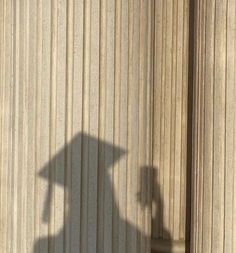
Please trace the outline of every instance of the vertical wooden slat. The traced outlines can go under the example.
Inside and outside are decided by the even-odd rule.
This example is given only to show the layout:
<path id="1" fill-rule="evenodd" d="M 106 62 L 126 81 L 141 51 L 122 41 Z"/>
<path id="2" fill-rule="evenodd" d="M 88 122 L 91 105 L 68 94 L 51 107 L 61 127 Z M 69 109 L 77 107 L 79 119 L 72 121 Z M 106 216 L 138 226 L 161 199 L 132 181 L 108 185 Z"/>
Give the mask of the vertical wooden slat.
<path id="1" fill-rule="evenodd" d="M 120 26 L 121 32 L 119 40 L 120 40 L 120 65 L 119 69 L 120 73 L 120 80 L 119 84 L 115 84 L 119 87 L 120 96 L 116 95 L 115 98 L 120 100 L 119 105 L 119 115 L 117 115 L 117 119 L 119 119 L 119 123 L 118 127 L 119 131 L 119 138 L 116 143 L 127 151 L 127 111 L 128 95 L 127 91 L 128 87 L 128 77 L 127 79 L 128 71 L 128 19 L 129 15 L 128 8 L 128 1 L 122 0 L 120 3 L 120 14 L 119 18 L 116 22 L 120 22 Z M 117 253 L 126 252 L 127 224 L 123 221 L 127 219 L 127 208 L 126 210 L 127 200 L 127 156 L 123 156 L 117 165 L 114 169 L 119 173 L 119 189 L 117 201 L 117 205 L 119 213 L 118 216 L 122 218 L 118 220 L 118 229 L 119 233 L 118 242 L 118 246 Z M 118 41 L 116 47 L 116 49 L 118 45 Z"/>
<path id="2" fill-rule="evenodd" d="M 40 149 L 38 146 L 39 151 L 40 167 L 37 169 L 40 171 L 42 166 L 47 163 L 50 158 L 50 116 L 50 92 L 52 84 L 50 74 L 51 72 L 51 43 L 52 39 L 51 37 L 52 29 L 51 25 L 52 19 L 51 15 L 52 3 L 49 1 L 42 0 L 41 5 L 41 22 L 39 32 L 41 28 L 42 30 L 41 46 L 39 50 L 38 55 L 42 55 L 42 69 L 39 69 L 38 75 L 40 78 L 40 90 L 38 94 L 41 96 L 41 102 L 37 102 L 41 104 L 40 111 L 40 126 L 39 124 L 40 132 L 38 142 Z M 44 237 L 46 240 L 41 240 L 38 244 L 38 252 L 44 252 L 42 251 L 48 252 L 49 244 L 48 236 L 49 232 L 47 225 L 50 221 L 50 214 L 49 216 L 50 209 L 45 200 L 48 196 L 49 192 L 49 187 L 48 182 L 37 176 L 39 189 L 38 187 L 37 193 L 39 200 L 39 215 L 38 220 L 40 228 L 39 233 L 40 238 Z M 40 41 L 40 38 L 37 39 Z M 49 171 L 48 174 L 49 177 Z"/>
<path id="3" fill-rule="evenodd" d="M 52 64 L 55 64 L 55 89 L 51 91 L 56 94 L 52 95 L 55 96 L 55 108 L 52 108 L 52 112 L 55 117 L 55 129 L 50 130 L 55 132 L 55 150 L 53 150 L 53 157 L 57 154 L 58 150 L 64 150 L 61 154 L 55 161 L 55 171 L 54 178 L 52 178 L 52 182 L 55 186 L 54 191 L 54 202 L 55 200 L 54 213 L 52 219 L 54 219 L 54 235 L 60 230 L 62 226 L 68 223 L 64 215 L 65 195 L 65 191 L 67 187 L 62 188 L 57 186 L 55 183 L 59 179 L 63 178 L 63 184 L 66 185 L 66 173 L 69 169 L 67 169 L 66 158 L 66 126 L 71 123 L 66 121 L 66 92 L 69 91 L 69 87 L 66 86 L 67 82 L 66 76 L 67 70 L 67 31 L 67 0 L 57 1 L 55 8 L 55 27 L 56 25 L 55 34 L 55 62 Z M 54 253 L 60 253 L 65 252 L 65 234 L 61 234 L 60 238 L 57 237 L 53 242 L 54 246 Z"/>
<path id="4" fill-rule="evenodd" d="M 154 114 L 153 137 L 153 164 L 155 172 L 155 176 L 153 181 L 152 231 L 153 249 L 168 252 L 174 252 L 178 248 L 181 252 L 185 252 L 186 224 L 186 195 L 187 155 L 187 116 L 188 110 L 187 106 L 188 88 L 188 53 L 189 7 L 190 1 L 186 0 L 178 1 L 169 0 L 167 1 L 157 0 L 155 4 L 154 57 Z"/>
<path id="5" fill-rule="evenodd" d="M 73 88 L 72 107 L 72 111 L 70 112 L 72 115 L 72 134 L 73 136 L 77 133 L 82 131 L 83 94 L 83 54 L 84 54 L 83 50 L 84 14 L 84 1 L 74 1 L 70 4 L 74 6 L 73 15 L 74 15 L 73 20 L 73 51 L 71 52 L 73 55 L 73 80 L 72 84 Z M 70 248 L 71 252 L 76 252 L 80 247 L 81 243 L 80 239 L 81 239 L 81 211 L 82 200 L 81 191 L 81 186 L 82 150 L 82 140 L 73 143 L 71 153 L 72 164 L 71 173 L 71 198 L 70 202 L 71 208 L 71 228 L 70 232 L 71 232 L 69 240 L 67 243 L 70 244 Z"/>
<path id="6" fill-rule="evenodd" d="M 236 112 L 235 103 L 235 16 L 236 6 L 234 1 L 221 1 L 214 0 L 210 1 L 197 1 L 195 7 L 196 24 L 195 29 L 195 34 L 197 42 L 195 49 L 195 64 L 196 74 L 194 82 L 195 89 L 194 92 L 195 101 L 194 106 L 194 140 L 193 172 L 192 227 L 192 239 L 191 248 L 192 252 L 234 252 L 236 236 L 234 228 L 235 224 L 234 199 L 235 191 L 234 183 L 235 179 L 234 173 L 235 167 L 235 114 Z"/>
<path id="7" fill-rule="evenodd" d="M 14 57 L 14 68 L 13 70 L 14 74 L 13 79 L 13 83 L 15 83 L 14 95 L 14 102 L 13 104 L 14 108 L 13 115 L 15 115 L 13 122 L 14 131 L 13 136 L 13 151 L 12 153 L 14 157 L 13 161 L 13 165 L 14 170 L 13 175 L 13 200 L 14 198 L 13 205 L 13 227 L 12 242 L 13 240 L 12 247 L 12 252 L 15 253 L 19 250 L 19 239 L 20 235 L 18 234 L 20 221 L 19 223 L 17 212 L 18 208 L 19 186 L 18 180 L 19 170 L 19 153 L 17 148 L 19 144 L 19 112 L 18 114 L 19 106 L 19 65 L 20 61 L 19 56 L 20 52 L 19 51 L 19 40 L 20 36 L 19 31 L 20 12 L 19 3 L 15 3 L 14 8 L 15 12 L 14 27 L 14 53 L 13 51 Z"/>
<path id="8" fill-rule="evenodd" d="M 72 190 L 72 183 L 73 163 L 72 159 L 73 145 L 68 145 L 72 141 L 73 131 L 73 98 L 74 62 L 73 54 L 74 40 L 74 29 L 73 25 L 74 21 L 74 4 L 73 0 L 67 2 L 67 7 L 66 12 L 67 22 L 66 31 L 67 29 L 66 38 L 66 88 L 65 86 L 66 93 L 65 104 L 66 115 L 65 122 L 66 120 L 65 129 L 65 138 L 66 143 L 65 156 L 65 166 L 68 170 L 65 170 L 65 184 L 66 188 L 64 194 L 64 213 L 65 231 L 64 252 L 71 252 L 71 248 L 73 249 L 70 238 L 71 236 L 71 232 L 73 228 L 72 224 L 73 220 L 68 218 L 72 216 L 72 212 L 70 207 L 73 203 Z M 80 184 L 80 179 L 79 180 L 78 184 Z"/>
<path id="9" fill-rule="evenodd" d="M 36 87 L 37 89 L 36 82 L 36 46 L 37 34 L 36 17 L 37 17 L 36 13 L 37 7 L 36 2 L 31 1 L 28 5 L 28 13 L 29 11 L 28 18 L 29 26 L 28 30 L 29 42 L 28 41 L 29 47 L 29 54 L 28 56 L 29 66 L 31 66 L 30 70 L 28 74 L 28 79 L 29 85 L 27 101 L 27 112 L 29 116 L 27 124 L 28 126 L 28 136 L 29 134 L 27 146 L 31 153 L 27 158 L 27 182 L 32 182 L 30 186 L 28 184 L 27 191 L 27 218 L 28 222 L 27 227 L 27 252 L 32 251 L 31 247 L 35 240 L 35 222 L 34 224 L 35 210 L 34 205 L 35 201 L 34 197 L 35 189 L 35 175 L 36 177 L 35 171 L 36 165 L 35 161 L 36 147 L 35 143 L 36 131 Z"/>
<path id="10" fill-rule="evenodd" d="M 90 40 L 91 38 L 90 45 L 90 69 L 89 102 L 89 107 L 90 111 L 89 120 L 89 130 L 88 134 L 94 137 L 98 137 L 98 129 L 99 107 L 99 38 L 100 4 L 99 2 L 91 1 L 91 10 L 90 17 L 91 21 Z M 89 157 L 88 180 L 88 232 L 87 237 L 88 253 L 96 252 L 97 240 L 97 192 L 98 170 L 97 172 L 98 164 L 98 145 L 93 145 L 89 143 L 89 148 L 88 153 Z M 89 243 L 92 241 L 94 243 Z"/>
<path id="11" fill-rule="evenodd" d="M 90 110 L 89 103 L 89 95 L 90 75 L 89 71 L 90 61 L 90 50 L 91 40 L 90 36 L 91 26 L 90 22 L 91 10 L 91 1 L 84 1 L 84 29 L 83 40 L 84 38 L 83 45 L 83 102 L 82 109 L 83 107 L 82 122 L 82 131 L 88 133 L 89 133 L 89 114 Z M 87 215 L 88 211 L 88 206 L 87 202 L 88 196 L 88 192 L 87 188 L 88 182 L 88 154 L 89 150 L 88 145 L 88 139 L 82 139 L 82 151 L 83 155 L 82 160 L 82 184 L 81 193 L 82 197 L 81 202 L 82 203 L 81 210 L 81 240 L 80 250 L 83 253 L 87 252 L 87 233 L 88 233 L 87 229 L 88 219 Z"/>
<path id="12" fill-rule="evenodd" d="M 21 15 L 22 35 L 21 39 L 22 42 L 21 47 L 22 53 L 21 58 L 22 56 L 23 62 L 21 72 L 22 76 L 21 81 L 21 88 L 22 92 L 21 101 L 21 115 L 22 123 L 21 143 L 22 147 L 21 160 L 22 158 L 21 165 L 21 178 L 20 180 L 22 184 L 21 187 L 21 221 L 22 219 L 21 228 L 21 252 L 26 252 L 27 248 L 27 223 L 28 225 L 27 218 L 27 172 L 28 168 L 27 167 L 28 147 L 27 143 L 28 139 L 28 115 L 27 111 L 28 107 L 28 102 L 27 104 L 29 81 L 28 77 L 29 71 L 29 50 L 28 46 L 29 40 L 29 24 L 28 15 L 29 15 L 28 2 L 30 1 L 24 0 L 21 6 Z"/>
<path id="13" fill-rule="evenodd" d="M 129 17 L 128 22 L 128 41 L 129 39 L 128 48 L 128 88 L 127 92 L 128 100 L 128 107 L 127 118 L 128 122 L 127 145 L 127 149 L 129 150 L 133 149 L 134 151 L 129 153 L 127 160 L 127 215 L 131 222 L 135 224 L 137 217 L 137 212 L 136 203 L 133 198 L 134 192 L 137 188 L 137 181 L 136 172 L 131 168 L 137 168 L 138 142 L 138 111 L 138 107 L 135 106 L 139 97 L 138 98 L 139 90 L 139 82 L 137 76 L 139 72 L 139 65 L 137 64 L 139 61 L 139 54 L 136 53 L 139 47 L 139 41 L 138 32 L 139 26 L 134 26 L 137 21 L 136 13 L 139 12 L 139 1 L 133 2 L 135 1 L 131 0 L 128 4 Z M 132 230 L 132 226 L 127 226 L 127 242 L 126 249 L 133 253 L 137 251 L 137 236 L 136 231 Z M 132 127 L 135 121 L 137 129 L 136 131 L 132 131 Z"/>

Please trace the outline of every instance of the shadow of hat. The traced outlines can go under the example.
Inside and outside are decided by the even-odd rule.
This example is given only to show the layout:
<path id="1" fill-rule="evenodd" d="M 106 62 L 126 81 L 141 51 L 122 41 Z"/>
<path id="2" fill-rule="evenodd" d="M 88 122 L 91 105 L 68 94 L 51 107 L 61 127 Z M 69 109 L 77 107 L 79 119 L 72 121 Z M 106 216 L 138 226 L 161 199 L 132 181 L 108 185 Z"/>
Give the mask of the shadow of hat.
<path id="1" fill-rule="evenodd" d="M 65 177 L 64 176 L 66 167 L 65 164 L 65 159 L 67 150 L 70 149 L 70 153 L 74 156 L 81 156 L 82 152 L 81 151 L 81 146 L 83 146 L 83 152 L 88 152 L 85 157 L 88 158 L 88 165 L 92 159 L 98 159 L 98 146 L 99 148 L 99 153 L 101 150 L 105 151 L 106 155 L 110 159 L 106 159 L 103 169 L 110 169 L 114 163 L 118 161 L 126 152 L 125 150 L 110 143 L 101 140 L 92 136 L 88 135 L 84 133 L 78 133 L 71 141 L 70 143 L 60 150 L 58 152 L 39 172 L 39 176 L 49 181 L 49 172 L 54 170 L 56 175 L 54 178 L 53 183 L 57 184 L 61 186 L 64 186 Z M 78 169 L 82 166 L 78 163 Z M 93 170 L 97 169 L 98 165 L 95 169 L 93 166 Z"/>

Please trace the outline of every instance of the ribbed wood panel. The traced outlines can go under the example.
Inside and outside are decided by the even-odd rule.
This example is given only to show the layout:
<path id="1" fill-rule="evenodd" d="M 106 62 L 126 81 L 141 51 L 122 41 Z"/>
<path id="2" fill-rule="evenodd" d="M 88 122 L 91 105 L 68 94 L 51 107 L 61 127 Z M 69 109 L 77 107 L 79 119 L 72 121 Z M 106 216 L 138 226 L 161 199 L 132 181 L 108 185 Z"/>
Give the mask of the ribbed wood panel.
<path id="1" fill-rule="evenodd" d="M 78 0 L 24 0 L 16 1 L 0 0 L 0 74 L 1 118 L 0 127 L 1 139 L 0 162 L 0 253 L 58 253 L 63 252 L 99 253 L 150 252 L 150 194 L 151 186 L 150 182 L 152 116 L 152 35 L 153 1 L 135 0 Z"/>
<path id="2" fill-rule="evenodd" d="M 195 7 L 196 11 L 195 16 L 196 23 L 195 36 L 196 40 L 195 54 L 194 127 L 194 145 L 192 205 L 192 252 L 219 253 L 231 253 L 236 252 L 236 209 L 235 202 L 236 190 L 235 157 L 236 103 L 235 74 L 236 62 L 236 37 L 235 33 L 236 25 L 236 2 L 233 0 L 224 0 L 220 1 L 216 0 L 209 1 L 205 0 L 197 0 Z"/>
<path id="3" fill-rule="evenodd" d="M 174 241 L 182 241 L 184 245 L 185 236 L 186 216 L 186 184 L 187 162 L 186 158 L 187 150 L 187 108 L 188 74 L 188 60 L 189 0 L 183 0 L 178 1 L 172 0 L 157 0 L 155 3 L 155 46 L 154 69 L 154 125 L 153 138 L 154 142 L 153 157 L 153 163 L 156 171 L 154 179 L 153 198 L 153 204 L 152 215 L 153 219 L 152 226 L 152 237 L 154 240 L 154 247 L 158 249 L 163 240 L 169 241 L 168 246 L 160 246 L 160 249 L 164 247 L 166 252 L 171 252 Z"/>

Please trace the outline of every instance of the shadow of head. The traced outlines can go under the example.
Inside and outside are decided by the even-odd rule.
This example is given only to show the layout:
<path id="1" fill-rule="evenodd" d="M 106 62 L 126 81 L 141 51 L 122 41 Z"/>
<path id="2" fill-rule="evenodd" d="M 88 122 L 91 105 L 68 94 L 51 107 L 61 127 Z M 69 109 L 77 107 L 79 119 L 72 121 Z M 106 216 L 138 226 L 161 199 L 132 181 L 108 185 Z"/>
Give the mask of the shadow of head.
<path id="1" fill-rule="evenodd" d="M 112 144 L 91 136 L 84 133 L 78 133 L 71 141 L 55 154 L 55 155 L 40 171 L 38 175 L 48 181 L 49 185 L 48 190 L 54 185 L 62 186 L 70 194 L 71 189 L 67 186 L 65 178 L 67 173 L 70 168 L 69 167 L 73 166 L 73 170 L 77 169 L 83 171 L 88 168 L 94 173 L 101 169 L 105 172 L 105 177 L 112 168 L 114 163 L 118 161 L 126 152 L 125 150 Z M 52 192 L 50 189 L 45 204 L 43 219 L 44 222 L 47 222 L 47 210 L 50 205 L 52 196 Z M 94 164 L 97 164 L 98 159 L 102 154 L 109 158 L 104 162 L 102 166 L 94 166 Z M 68 166 L 67 159 L 70 159 L 70 166 Z M 77 163 L 73 163 L 73 160 L 77 160 Z M 86 162 L 87 166 L 83 166 Z M 76 157 L 80 159 L 73 159 Z M 79 160 L 84 162 L 78 162 Z M 71 176 L 73 177 L 73 173 Z"/>

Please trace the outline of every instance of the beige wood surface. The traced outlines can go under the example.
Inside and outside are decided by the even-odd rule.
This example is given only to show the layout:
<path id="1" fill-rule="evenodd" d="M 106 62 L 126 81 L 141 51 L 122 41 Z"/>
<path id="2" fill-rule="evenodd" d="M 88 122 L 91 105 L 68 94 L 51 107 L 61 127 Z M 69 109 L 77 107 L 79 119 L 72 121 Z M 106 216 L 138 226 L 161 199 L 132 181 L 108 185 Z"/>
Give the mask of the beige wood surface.
<path id="1" fill-rule="evenodd" d="M 235 87 L 236 49 L 236 0 L 33 0 L 0 0 L 0 253 L 144 253 L 151 251 L 150 239 L 155 252 L 186 252 L 185 246 L 189 236 L 187 224 L 190 205 L 188 194 L 189 161 L 192 157 L 191 234 L 191 253 L 236 253 L 236 188 L 235 163 L 236 91 Z M 188 74 L 194 72 L 194 84 Z M 190 140 L 193 123 L 193 146 Z M 195 26 L 190 22 L 194 15 Z M 194 88 L 192 101 L 191 90 L 192 84 Z M 194 13 L 189 8 L 194 3 Z M 194 67 L 191 56 L 194 51 Z M 153 191 L 151 207 L 151 190 Z"/>
<path id="2" fill-rule="evenodd" d="M 0 0 L 0 113 L 0 253 L 96 253 L 123 253 L 150 252 L 151 209 L 150 202 L 151 180 L 150 176 L 152 138 L 152 57 L 153 1 L 149 0 L 66 0 Z"/>
<path id="3" fill-rule="evenodd" d="M 188 47 L 189 17 L 189 0 L 155 0 L 155 35 L 154 78 L 154 116 L 153 139 L 154 143 L 153 154 L 153 165 L 156 171 L 153 186 L 152 232 L 153 248 L 160 249 L 165 247 L 165 252 L 177 252 L 174 245 L 182 243 L 182 246 L 178 248 L 184 252 L 186 217 L 186 186 L 187 164 L 187 108 L 188 86 Z"/>
<path id="4" fill-rule="evenodd" d="M 191 235 L 192 237 L 191 252 L 196 253 L 202 252 L 207 253 L 232 253 L 236 252 L 236 212 L 235 199 L 236 193 L 235 154 L 236 100 L 236 85 L 235 81 L 236 57 L 236 36 L 235 32 L 236 26 L 236 2 L 233 0 L 224 0 L 220 1 L 216 0 L 197 0 L 195 4 L 195 39 L 196 43 L 195 50 L 194 115 L 194 154 L 192 178 L 193 179 L 192 200 L 192 228 Z"/>

